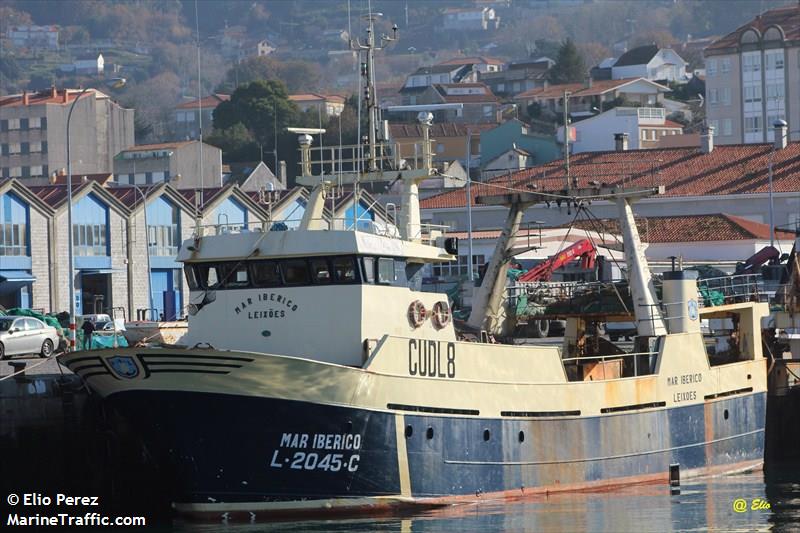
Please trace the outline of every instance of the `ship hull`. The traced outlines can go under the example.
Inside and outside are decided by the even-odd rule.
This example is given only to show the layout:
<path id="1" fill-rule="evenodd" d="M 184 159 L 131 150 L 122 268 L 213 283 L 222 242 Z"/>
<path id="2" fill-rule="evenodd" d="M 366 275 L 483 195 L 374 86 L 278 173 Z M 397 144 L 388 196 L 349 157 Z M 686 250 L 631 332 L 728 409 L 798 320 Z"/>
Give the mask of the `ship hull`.
<path id="1" fill-rule="evenodd" d="M 200 519 L 254 519 L 281 516 L 394 512 L 407 507 L 530 497 L 543 492 L 601 490 L 628 484 L 669 482 L 670 466 L 678 465 L 681 478 L 759 468 L 763 460 L 765 393 L 750 393 L 688 406 L 588 417 L 555 417 L 543 419 L 504 419 L 390 412 L 274 398 L 195 392 L 142 390 L 114 393 L 107 400 L 139 429 L 150 451 L 174 479 L 175 508 L 181 514 Z"/>

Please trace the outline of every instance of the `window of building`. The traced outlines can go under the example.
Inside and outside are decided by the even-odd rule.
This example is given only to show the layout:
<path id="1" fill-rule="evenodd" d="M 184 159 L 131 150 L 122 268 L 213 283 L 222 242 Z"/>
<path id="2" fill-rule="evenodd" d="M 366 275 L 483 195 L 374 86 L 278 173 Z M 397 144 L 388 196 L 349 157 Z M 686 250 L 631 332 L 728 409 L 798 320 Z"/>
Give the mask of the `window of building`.
<path id="1" fill-rule="evenodd" d="M 752 117 L 745 117 L 744 121 L 745 129 L 745 133 L 757 133 L 762 131 L 762 117 L 758 116 L 754 116 Z"/>
<path id="2" fill-rule="evenodd" d="M 180 212 L 178 207 L 163 197 L 159 197 L 148 204 L 146 208 L 149 252 L 151 256 L 158 256 L 173 257 L 177 255 L 177 251 L 180 244 Z"/>
<path id="3" fill-rule="evenodd" d="M 30 175 L 34 177 L 44 176 L 43 175 L 43 168 L 40 164 L 35 166 L 31 166 L 30 169 Z"/>
<path id="4" fill-rule="evenodd" d="M 493 106 L 489 105 L 484 105 L 482 109 L 484 118 L 491 118 L 492 116 L 492 112 Z"/>
<path id="5" fill-rule="evenodd" d="M 31 168 L 28 166 L 22 166 L 21 169 L 21 177 L 26 178 L 30 178 L 31 176 Z"/>
<path id="6" fill-rule="evenodd" d="M 39 129 L 41 126 L 41 118 L 39 117 L 31 117 L 29 120 L 29 128 L 32 129 Z"/>
<path id="7" fill-rule="evenodd" d="M 8 119 L 8 130 L 19 130 L 20 128 L 20 120 L 18 119 Z"/>
<path id="8" fill-rule="evenodd" d="M 456 279 L 468 276 L 468 255 L 459 255 L 457 261 L 446 263 L 434 264 L 432 270 L 435 277 L 446 279 Z M 486 261 L 485 255 L 481 254 L 473 254 L 473 260 L 472 265 L 474 279 L 477 279 L 479 275 L 479 267 L 483 265 Z"/>
<path id="9" fill-rule="evenodd" d="M 28 243 L 29 213 L 28 205 L 11 192 L 0 197 L 0 256 L 29 256 Z"/>
<path id="10" fill-rule="evenodd" d="M 708 77 L 712 77 L 716 75 L 717 69 L 717 61 L 714 59 L 709 59 L 706 64 L 706 74 Z"/>
<path id="11" fill-rule="evenodd" d="M 4 120 L 0 120 L 0 131 L 5 132 L 9 130 L 9 124 L 7 119 L 2 119 Z"/>
<path id="12" fill-rule="evenodd" d="M 9 143 L 8 148 L 8 154 L 11 155 L 20 154 L 21 152 L 21 144 L 19 143 Z"/>
<path id="13" fill-rule="evenodd" d="M 499 83 L 496 87 L 496 91 L 501 93 L 505 91 L 505 84 L 503 83 Z"/>
<path id="14" fill-rule="evenodd" d="M 10 170 L 10 177 L 14 178 L 17 177 L 21 177 L 22 175 L 22 168 L 18 166 L 16 167 L 11 167 Z"/>
<path id="15" fill-rule="evenodd" d="M 45 117 L 41 117 L 40 122 L 40 128 L 44 130 L 45 129 L 47 129 L 47 118 Z"/>
<path id="16" fill-rule="evenodd" d="M 73 238 L 75 254 L 81 256 L 102 256 L 109 255 L 107 236 L 109 211 L 107 207 L 98 200 L 92 193 L 76 202 L 73 211 Z"/>
<path id="17" fill-rule="evenodd" d="M 10 176 L 10 169 L 7 167 L 3 167 L 0 171 L 0 175 L 4 178 L 9 178 Z"/>
<path id="18" fill-rule="evenodd" d="M 761 92 L 761 85 L 753 85 L 751 86 L 744 86 L 744 102 L 749 103 L 761 102 L 762 93 Z"/>
<path id="19" fill-rule="evenodd" d="M 24 142 L 20 143 L 20 153 L 24 155 L 29 154 L 30 152 L 30 143 L 28 142 Z"/>
<path id="20" fill-rule="evenodd" d="M 726 73 L 730 72 L 731 66 L 731 59 L 729 58 L 722 58 L 720 61 L 720 72 L 722 73 Z"/>
<path id="21" fill-rule="evenodd" d="M 767 51 L 765 54 L 765 70 L 771 71 L 780 70 L 784 70 L 784 54 L 783 50 L 778 50 L 776 51 Z"/>
<path id="22" fill-rule="evenodd" d="M 248 215 L 247 210 L 242 204 L 232 197 L 228 197 L 216 208 L 213 214 L 213 223 L 226 226 L 232 229 L 240 229 L 246 227 Z"/>
<path id="23" fill-rule="evenodd" d="M 30 142 L 28 148 L 30 153 L 41 153 L 42 147 L 42 143 L 37 141 L 33 141 L 35 142 Z"/>
<path id="24" fill-rule="evenodd" d="M 19 129 L 22 130 L 28 130 L 29 128 L 29 120 L 26 118 L 21 118 L 19 121 Z"/>
<path id="25" fill-rule="evenodd" d="M 784 83 L 775 83 L 773 84 L 767 84 L 766 86 L 767 100 L 784 99 Z"/>
<path id="26" fill-rule="evenodd" d="M 752 53 L 746 53 L 742 54 L 742 58 L 743 64 L 742 68 L 743 72 L 760 72 L 761 68 L 761 59 L 760 52 L 754 52 Z"/>
<path id="27" fill-rule="evenodd" d="M 40 150 L 42 154 L 48 153 L 48 144 L 46 141 L 42 141 L 41 144 L 41 148 Z"/>
<path id="28" fill-rule="evenodd" d="M 722 130 L 720 134 L 725 136 L 729 136 L 732 135 L 732 119 L 730 118 L 724 118 L 726 119 L 722 119 Z"/>
<path id="29" fill-rule="evenodd" d="M 731 91 L 730 87 L 725 87 L 720 89 L 719 98 L 719 103 L 722 105 L 731 105 Z"/>

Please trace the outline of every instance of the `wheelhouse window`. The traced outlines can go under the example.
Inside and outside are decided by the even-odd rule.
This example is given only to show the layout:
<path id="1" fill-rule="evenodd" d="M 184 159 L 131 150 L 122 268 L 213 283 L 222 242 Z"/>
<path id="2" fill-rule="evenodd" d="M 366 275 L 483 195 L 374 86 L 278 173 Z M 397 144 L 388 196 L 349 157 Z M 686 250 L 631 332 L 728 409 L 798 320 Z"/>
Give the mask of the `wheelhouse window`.
<path id="1" fill-rule="evenodd" d="M 256 287 L 273 287 L 280 286 L 282 283 L 278 261 L 254 261 L 250 266 L 252 283 Z"/>
<path id="2" fill-rule="evenodd" d="M 241 288 L 245 288 L 249 286 L 248 266 L 243 260 L 242 262 L 222 265 L 220 269 L 221 271 L 221 282 L 224 287 L 230 289 Z"/>
<path id="3" fill-rule="evenodd" d="M 362 259 L 363 263 L 363 269 L 365 282 L 372 285 L 375 281 L 375 258 L 371 257 L 365 257 Z"/>
<path id="4" fill-rule="evenodd" d="M 209 264 L 197 264 L 195 268 L 199 288 L 206 289 L 215 289 L 219 288 L 221 278 L 219 270 L 219 265 Z"/>
<path id="5" fill-rule="evenodd" d="M 395 262 L 393 258 L 378 258 L 378 273 L 377 280 L 379 284 L 394 284 L 397 279 L 395 268 Z"/>
<path id="6" fill-rule="evenodd" d="M 312 281 L 316 284 L 328 284 L 332 282 L 330 270 L 327 259 L 323 258 L 310 259 Z"/>
<path id="7" fill-rule="evenodd" d="M 308 266 L 305 259 L 294 259 L 282 262 L 281 268 L 284 280 L 287 285 L 300 285 L 309 283 L 309 275 Z"/>
<path id="8" fill-rule="evenodd" d="M 334 280 L 338 283 L 352 283 L 358 281 L 357 270 L 355 259 L 352 257 L 336 257 L 331 260 L 332 264 L 334 276 Z"/>

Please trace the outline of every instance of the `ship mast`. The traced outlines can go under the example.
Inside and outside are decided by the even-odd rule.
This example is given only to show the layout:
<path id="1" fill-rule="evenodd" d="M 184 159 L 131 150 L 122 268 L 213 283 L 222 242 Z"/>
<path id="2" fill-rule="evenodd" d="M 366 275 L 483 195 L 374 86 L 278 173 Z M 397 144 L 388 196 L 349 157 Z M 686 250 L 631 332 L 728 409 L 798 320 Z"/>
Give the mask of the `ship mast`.
<path id="1" fill-rule="evenodd" d="M 364 78 L 365 86 L 360 97 L 365 103 L 368 115 L 369 129 L 364 139 L 358 139 L 359 145 L 340 148 L 340 159 L 342 149 L 350 150 L 353 157 L 344 160 L 352 163 L 351 171 L 342 171 L 338 177 L 340 184 L 351 184 L 355 187 L 364 182 L 402 182 L 403 189 L 397 224 L 402 239 L 418 242 L 422 241 L 422 233 L 418 189 L 419 183 L 435 174 L 432 164 L 432 152 L 430 134 L 432 114 L 424 112 L 419 114 L 418 119 L 422 130 L 423 140 L 414 152 L 421 154 L 421 161 L 410 165 L 402 158 L 399 145 L 388 143 L 386 128 L 381 126 L 375 83 L 375 53 L 397 39 L 397 26 L 393 24 L 391 37 L 384 35 L 376 39 L 374 25 L 381 13 L 371 13 L 365 17 L 368 23 L 366 40 L 351 40 L 351 49 L 359 53 L 360 65 L 360 75 Z M 301 133 L 299 140 L 301 147 L 301 174 L 296 183 L 313 188 L 300 229 L 313 230 L 328 229 L 329 225 L 322 221 L 326 192 L 332 185 L 324 176 L 312 176 L 312 150 L 311 145 L 312 139 L 303 128 L 289 128 L 294 132 Z M 320 170 L 325 166 L 324 155 L 320 149 Z M 366 156 L 361 154 L 366 141 Z"/>

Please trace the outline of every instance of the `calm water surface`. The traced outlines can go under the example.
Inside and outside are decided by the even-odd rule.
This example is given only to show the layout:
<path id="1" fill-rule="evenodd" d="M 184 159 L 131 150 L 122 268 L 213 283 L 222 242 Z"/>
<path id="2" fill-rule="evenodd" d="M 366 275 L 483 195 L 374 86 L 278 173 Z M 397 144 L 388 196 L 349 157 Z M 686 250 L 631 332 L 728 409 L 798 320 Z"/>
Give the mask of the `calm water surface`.
<path id="1" fill-rule="evenodd" d="M 545 497 L 509 504 L 488 502 L 476 505 L 461 505 L 402 518 L 380 518 L 349 520 L 285 522 L 250 525 L 201 525 L 176 522 L 159 530 L 192 533 L 219 531 L 235 533 L 280 532 L 458 532 L 519 531 L 544 532 L 598 531 L 629 532 L 710 531 L 740 532 L 759 531 L 800 531 L 800 466 L 774 467 L 766 471 L 683 482 L 680 495 L 671 495 L 665 486 L 639 486 L 606 493 L 594 493 Z M 770 502 L 770 509 L 750 510 L 754 499 Z M 745 512 L 734 512 L 734 501 L 738 499 L 744 499 L 748 508 Z"/>

